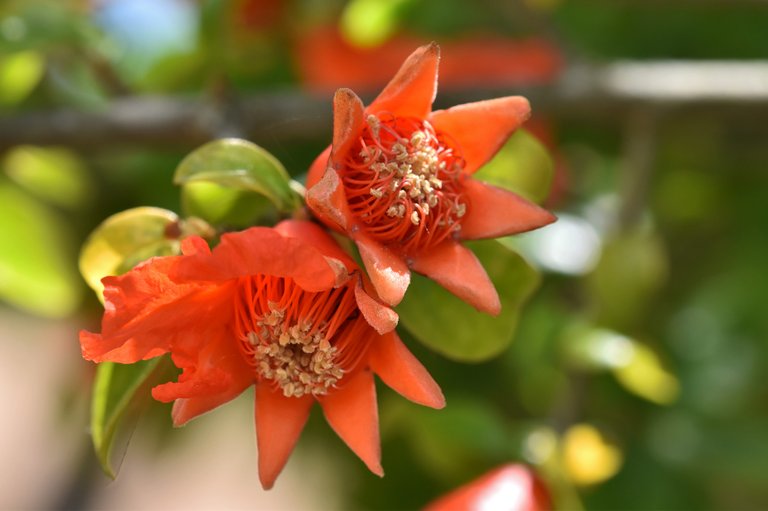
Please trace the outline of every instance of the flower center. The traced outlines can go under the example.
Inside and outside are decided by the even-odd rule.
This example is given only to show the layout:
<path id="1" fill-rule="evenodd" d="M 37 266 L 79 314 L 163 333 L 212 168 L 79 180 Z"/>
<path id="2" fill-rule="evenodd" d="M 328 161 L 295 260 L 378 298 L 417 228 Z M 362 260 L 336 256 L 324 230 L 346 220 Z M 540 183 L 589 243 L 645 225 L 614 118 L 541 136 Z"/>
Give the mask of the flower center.
<path id="1" fill-rule="evenodd" d="M 240 278 L 235 303 L 235 329 L 241 352 L 260 380 L 267 380 L 280 389 L 286 397 L 301 397 L 308 394 L 323 395 L 338 384 L 344 375 L 355 368 L 366 348 L 364 327 L 370 328 L 358 312 L 351 284 L 321 292 L 306 292 L 288 278 L 257 275 Z"/>
<path id="2" fill-rule="evenodd" d="M 426 121 L 381 113 L 368 116 L 366 125 L 358 143 L 352 151 L 341 174 L 351 211 L 363 224 L 370 235 L 383 243 L 399 245 L 404 251 L 434 245 L 460 229 L 460 220 L 466 212 L 466 203 L 462 202 L 461 187 L 458 179 L 464 166 L 463 158 L 445 134 L 438 132 Z"/>

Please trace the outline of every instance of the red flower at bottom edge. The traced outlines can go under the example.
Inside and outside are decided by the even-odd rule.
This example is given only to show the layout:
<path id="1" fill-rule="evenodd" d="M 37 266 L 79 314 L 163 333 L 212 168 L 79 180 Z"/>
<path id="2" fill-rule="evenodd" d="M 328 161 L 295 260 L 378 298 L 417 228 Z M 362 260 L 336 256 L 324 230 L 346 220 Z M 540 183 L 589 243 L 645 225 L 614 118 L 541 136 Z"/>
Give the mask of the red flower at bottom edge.
<path id="1" fill-rule="evenodd" d="M 548 489 L 529 467 L 519 464 L 509 464 L 498 468 L 454 490 L 428 505 L 423 511 L 545 511 L 551 509 L 552 504 Z"/>
<path id="2" fill-rule="evenodd" d="M 445 404 L 440 388 L 395 334 L 396 314 L 367 293 L 357 266 L 321 228 L 308 222 L 284 221 L 273 229 L 258 227 L 222 236 L 221 243 L 211 251 L 201 237 L 185 238 L 181 256 L 153 258 L 121 276 L 103 278 L 105 305 L 101 335 L 84 331 L 79 334 L 83 356 L 90 361 L 130 363 L 171 352 L 173 363 L 184 370 L 178 381 L 157 386 L 151 391 L 156 400 L 174 403 L 172 415 L 176 427 L 232 399 L 255 384 L 255 412 L 260 481 L 265 488 L 270 488 L 290 455 L 315 401 L 319 402 L 329 424 L 374 473 L 382 476 L 374 373 L 407 399 L 439 409 Z"/>
<path id="3" fill-rule="evenodd" d="M 466 240 L 493 238 L 535 229 L 556 220 L 551 213 L 513 193 L 478 181 L 471 176 L 494 155 L 513 132 L 530 114 L 529 102 L 523 97 L 508 97 L 462 105 L 445 110 L 431 111 L 436 92 L 439 49 L 435 43 L 416 49 L 380 94 L 367 108 L 350 89 L 339 89 L 334 98 L 333 143 L 313 164 L 307 178 L 307 204 L 324 224 L 347 235 L 355 241 L 366 269 L 380 297 L 393 306 L 401 301 L 410 282 L 410 270 L 424 274 L 479 310 L 498 315 L 501 306 L 496 290 L 475 255 L 459 242 Z"/>

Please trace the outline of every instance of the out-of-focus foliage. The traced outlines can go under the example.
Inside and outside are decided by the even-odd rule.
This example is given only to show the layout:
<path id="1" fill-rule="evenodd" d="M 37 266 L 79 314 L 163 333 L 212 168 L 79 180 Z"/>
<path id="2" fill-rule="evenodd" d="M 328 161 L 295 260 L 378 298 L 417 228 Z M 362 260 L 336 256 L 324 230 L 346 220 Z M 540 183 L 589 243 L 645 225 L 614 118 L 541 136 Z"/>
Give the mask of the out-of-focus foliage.
<path id="1" fill-rule="evenodd" d="M 561 220 L 539 233 L 477 247 L 503 296 L 510 297 L 500 318 L 479 317 L 467 306 L 453 314 L 463 319 L 461 345 L 440 337 L 451 297 L 418 278 L 401 308 L 403 339 L 441 384 L 448 407 L 437 413 L 380 394 L 385 479 L 361 472 L 355 460 L 338 445 L 339 473 L 350 509 L 414 509 L 506 462 L 530 463 L 550 487 L 556 509 L 758 509 L 768 507 L 768 411 L 764 375 L 768 367 L 768 288 L 765 192 L 768 187 L 768 131 L 759 110 L 670 109 L 654 127 L 655 148 L 645 190 L 626 190 L 625 179 L 635 171 L 625 152 L 624 111 L 615 116 L 592 115 L 600 103 L 564 113 L 532 96 L 533 121 L 547 111 L 547 130 L 532 130 L 554 158 L 543 157 L 541 146 L 528 133 L 518 133 L 479 177 L 513 189 L 554 209 Z M 214 106 L 232 97 L 281 90 L 287 94 L 353 84 L 374 92 L 415 44 L 435 39 L 444 47 L 442 91 L 484 86 L 518 95 L 519 87 L 552 85 L 565 58 L 605 62 L 615 59 L 766 59 L 768 8 L 757 2 L 677 2 L 542 0 L 483 2 L 432 0 L 322 2 L 303 0 L 108 0 L 10 0 L 0 4 L 0 115 L 22 115 L 68 108 L 99 109 L 128 94 L 183 94 Z M 153 150 L 120 144 L 77 149 L 0 145 L 0 296 L 7 303 L 44 318 L 102 311 L 92 292 L 81 305 L 84 285 L 76 278 L 76 249 L 105 218 L 126 209 L 149 205 L 202 219 L 218 228 L 240 228 L 295 205 L 287 175 L 300 181 L 313 159 L 330 142 L 330 106 L 327 131 L 310 140 L 283 138 L 265 123 L 251 139 L 279 158 L 287 172 L 271 167 L 280 184 L 267 186 L 271 202 L 219 179 L 172 184 L 174 172 L 194 145 Z M 93 431 L 105 466 L 113 428 L 145 373 L 116 374 L 126 368 L 103 366 L 98 370 Z M 119 249 L 110 264 L 89 263 L 90 285 L 156 252 L 137 252 L 146 242 Z M 168 248 L 178 243 L 165 229 L 177 219 L 172 215 L 150 229 L 152 243 Z M 633 223 L 623 222 L 634 193 L 641 195 Z M 313 439 L 329 441 L 330 432 L 309 421 Z M 306 122 L 301 115 L 282 120 L 280 128 Z M 531 266 L 542 273 L 539 289 L 530 294 L 537 280 Z M 522 309 L 515 299 L 531 296 Z"/>

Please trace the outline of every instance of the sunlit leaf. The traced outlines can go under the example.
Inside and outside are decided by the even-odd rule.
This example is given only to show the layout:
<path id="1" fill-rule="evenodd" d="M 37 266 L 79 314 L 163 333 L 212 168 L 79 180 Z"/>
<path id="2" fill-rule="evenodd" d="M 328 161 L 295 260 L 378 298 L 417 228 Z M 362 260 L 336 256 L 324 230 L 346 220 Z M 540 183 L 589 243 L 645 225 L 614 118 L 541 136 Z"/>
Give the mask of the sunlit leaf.
<path id="1" fill-rule="evenodd" d="M 98 365 L 92 392 L 91 415 L 91 432 L 94 448 L 103 471 L 113 479 L 116 473 L 112 461 L 112 453 L 118 429 L 125 426 L 125 419 L 132 407 L 136 406 L 149 397 L 149 390 L 147 382 L 164 359 L 159 357 L 127 365 L 105 362 Z"/>
<path id="2" fill-rule="evenodd" d="M 79 303 L 81 290 L 66 244 L 67 226 L 49 210 L 10 184 L 0 180 L 0 297 L 16 306 L 42 316 L 63 317 L 71 313 Z"/>
<path id="3" fill-rule="evenodd" d="M 410 0 L 350 0 L 343 11 L 340 21 L 340 29 L 346 40 L 357 47 L 373 47 L 381 44 L 398 29 L 399 12 L 403 5 L 407 4 Z"/>
<path id="4" fill-rule="evenodd" d="M 241 139 L 229 138 L 214 141 L 206 144 L 189 154 L 177 167 L 174 177 L 174 182 L 179 185 L 194 182 L 209 182 L 224 186 L 258 193 L 266 197 L 281 211 L 290 211 L 299 206 L 301 199 L 290 187 L 290 177 L 280 162 L 272 155 L 257 145 Z"/>
<path id="5" fill-rule="evenodd" d="M 28 50 L 18 52 L 4 56 L 0 55 L 0 105 L 11 105 L 22 101 L 35 87 L 43 76 L 44 68 L 44 57 L 37 52 Z"/>
<path id="6" fill-rule="evenodd" d="M 627 363 L 615 368 L 613 371 L 617 379 L 625 388 L 638 395 L 655 403 L 665 405 L 670 404 L 676 400 L 680 391 L 678 379 L 663 366 L 657 354 L 646 345 L 636 342 L 633 345 L 632 353 Z"/>
<path id="7" fill-rule="evenodd" d="M 502 312 L 496 317 L 478 311 L 427 278 L 414 274 L 408 291 L 398 310 L 402 324 L 419 340 L 432 349 L 452 359 L 470 362 L 477 362 L 491 358 L 504 350 L 513 339 L 521 307 L 539 284 L 539 275 L 518 255 L 494 240 L 468 244 L 481 261 L 499 293 L 502 306 Z"/>
<path id="8" fill-rule="evenodd" d="M 148 207 L 140 207 L 118 213 L 106 219 L 93 231 L 83 246 L 79 262 L 80 271 L 89 286 L 93 288 L 101 299 L 103 291 L 101 280 L 105 276 L 123 273 L 138 263 L 153 256 L 175 254 L 179 249 L 178 240 L 167 235 L 167 229 L 179 220 L 176 214 L 164 209 Z"/>
<path id="9" fill-rule="evenodd" d="M 4 170 L 11 179 L 31 192 L 52 203 L 63 206 L 71 207 L 82 205 L 90 196 L 90 185 L 84 163 L 75 153 L 63 148 L 47 148 L 31 146 L 18 146 L 7 153 L 3 163 Z"/>
<path id="10" fill-rule="evenodd" d="M 613 477 L 622 466 L 623 456 L 620 450 L 606 440 L 602 433 L 593 426 L 588 424 L 577 424 L 569 428 L 564 435 L 562 441 L 562 449 L 563 464 L 567 474 L 574 483 L 581 485 L 590 485 L 599 483 Z"/>
<path id="11" fill-rule="evenodd" d="M 272 207 L 271 202 L 262 195 L 252 192 L 220 185 L 216 183 L 203 181 L 186 183 L 182 188 L 181 201 L 184 214 L 199 217 L 211 224 L 243 228 L 254 224 L 268 215 Z"/>
<path id="12" fill-rule="evenodd" d="M 548 197 L 554 173 L 554 163 L 547 150 L 541 142 L 524 129 L 519 129 L 510 138 L 492 160 L 478 170 L 474 177 L 478 179 L 502 188 L 510 190 L 534 202 L 541 203 Z"/>

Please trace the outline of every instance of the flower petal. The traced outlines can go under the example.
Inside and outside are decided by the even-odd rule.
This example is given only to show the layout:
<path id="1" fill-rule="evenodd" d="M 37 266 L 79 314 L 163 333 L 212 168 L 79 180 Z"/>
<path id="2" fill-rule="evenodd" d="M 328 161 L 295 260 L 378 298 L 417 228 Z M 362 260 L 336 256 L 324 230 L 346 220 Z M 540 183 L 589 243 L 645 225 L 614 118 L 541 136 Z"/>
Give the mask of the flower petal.
<path id="1" fill-rule="evenodd" d="M 365 122 L 363 102 L 351 89 L 343 88 L 336 91 L 333 101 L 333 137 L 330 161 L 337 165 L 344 159 L 361 134 Z"/>
<path id="2" fill-rule="evenodd" d="M 230 300 L 225 286 L 178 280 L 171 277 L 185 256 L 151 258 L 123 275 L 103 278 L 104 286 L 105 311 L 102 321 L 102 334 L 96 334 L 84 331 L 79 334 L 83 358 L 97 362 L 108 361 L 123 363 L 131 363 L 161 355 L 170 349 L 172 339 L 187 325 L 193 325 L 200 320 L 201 315 L 209 320 L 218 313 L 221 304 Z"/>
<path id="3" fill-rule="evenodd" d="M 368 294 L 364 288 L 362 278 L 358 276 L 358 281 L 355 287 L 355 296 L 358 307 L 365 319 L 379 334 L 383 334 L 392 331 L 397 325 L 399 319 L 397 313 L 389 307 L 382 304 Z"/>
<path id="4" fill-rule="evenodd" d="M 366 235 L 360 231 L 356 231 L 352 236 L 357 245 L 364 265 L 378 295 L 386 304 L 396 305 L 401 301 L 410 282 L 410 271 L 402 258 L 386 247 Z"/>
<path id="5" fill-rule="evenodd" d="M 368 355 L 370 368 L 391 388 L 413 402 L 438 409 L 445 407 L 445 399 L 439 386 L 432 378 L 424 367 L 413 355 L 402 342 L 396 332 L 392 331 L 371 343 L 370 350 Z"/>
<path id="6" fill-rule="evenodd" d="M 439 46 L 434 42 L 418 49 L 408 57 L 392 80 L 388 84 L 374 101 L 365 110 L 370 113 L 388 112 L 401 117 L 414 117 L 420 119 L 426 118 L 429 113 L 437 92 L 437 78 L 439 58 Z"/>
<path id="7" fill-rule="evenodd" d="M 234 279 L 240 276 L 259 274 L 293 278 L 299 286 L 309 291 L 318 291 L 331 288 L 336 280 L 336 273 L 319 250 L 299 239 L 284 236 L 273 229 L 264 227 L 254 227 L 243 231 L 229 233 L 222 235 L 220 244 L 214 248 L 211 254 L 198 254 L 180 259 L 177 270 L 179 277 L 183 278 L 213 281 Z"/>
<path id="8" fill-rule="evenodd" d="M 273 389 L 267 384 L 257 384 L 255 395 L 255 414 L 258 454 L 259 478 L 264 489 L 270 489 L 286 463 L 304 427 L 314 400 L 311 395 L 306 395 L 300 398 L 292 397 L 288 398 Z"/>
<path id="9" fill-rule="evenodd" d="M 383 470 L 380 463 L 381 458 L 376 393 L 372 373 L 367 370 L 361 370 L 342 383 L 341 387 L 334 390 L 326 396 L 319 398 L 326 419 L 333 429 L 350 448 L 367 466 L 375 474 L 383 477 Z"/>
<path id="10" fill-rule="evenodd" d="M 276 225 L 274 229 L 285 237 L 297 238 L 319 250 L 327 259 L 332 258 L 342 262 L 348 272 L 358 269 L 357 264 L 325 230 L 313 222 L 297 220 L 284 220 Z"/>
<path id="11" fill-rule="evenodd" d="M 216 408 L 240 395 L 253 382 L 248 380 L 243 380 L 240 385 L 233 384 L 229 385 L 225 391 L 220 393 L 187 398 L 179 398 L 175 400 L 172 409 L 172 418 L 174 426 L 178 427 L 182 426 L 191 420 Z"/>
<path id="12" fill-rule="evenodd" d="M 432 279 L 452 293 L 481 311 L 496 315 L 501 311 L 501 305 L 497 292 L 481 264 L 472 251 L 452 240 L 448 240 L 440 244 L 422 252 L 413 257 L 412 269 Z"/>
<path id="13" fill-rule="evenodd" d="M 178 420 L 174 411 L 174 424 L 179 425 L 204 412 L 235 397 L 254 382 L 252 370 L 245 362 L 233 339 L 233 335 L 224 321 L 198 321 L 193 328 L 185 329 L 179 337 L 172 340 L 172 359 L 175 365 L 184 370 L 177 382 L 171 382 L 156 386 L 152 390 L 153 398 L 163 402 L 169 402 L 180 399 L 200 399 L 199 403 L 190 403 L 190 409 L 180 414 Z M 207 409 L 203 407 L 210 405 Z"/>
<path id="14" fill-rule="evenodd" d="M 319 181 L 308 189 L 306 195 L 306 202 L 309 207 L 325 224 L 338 231 L 343 232 L 350 228 L 353 222 L 353 217 L 348 205 L 346 196 L 341 179 L 336 170 L 329 167 Z"/>
<path id="15" fill-rule="evenodd" d="M 519 96 L 513 96 L 465 104 L 446 109 L 432 112 L 428 119 L 436 131 L 441 131 L 449 135 L 459 146 L 465 161 L 465 172 L 471 174 L 492 158 L 515 130 L 530 116 L 530 106 L 528 100 Z"/>
<path id="16" fill-rule="evenodd" d="M 463 196 L 468 202 L 466 215 L 462 218 L 460 235 L 461 239 L 477 239 L 494 238 L 523 232 L 538 228 L 553 222 L 557 219 L 552 213 L 525 199 L 512 192 L 469 178 L 463 181 Z"/>

